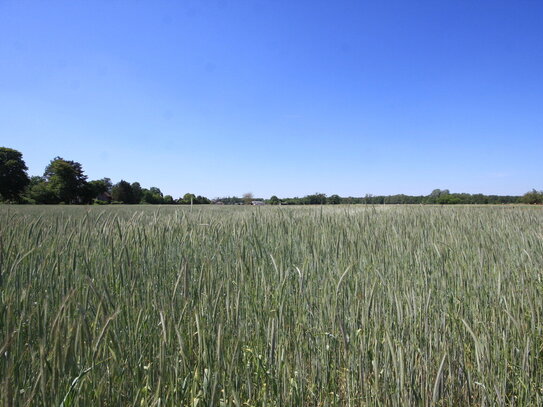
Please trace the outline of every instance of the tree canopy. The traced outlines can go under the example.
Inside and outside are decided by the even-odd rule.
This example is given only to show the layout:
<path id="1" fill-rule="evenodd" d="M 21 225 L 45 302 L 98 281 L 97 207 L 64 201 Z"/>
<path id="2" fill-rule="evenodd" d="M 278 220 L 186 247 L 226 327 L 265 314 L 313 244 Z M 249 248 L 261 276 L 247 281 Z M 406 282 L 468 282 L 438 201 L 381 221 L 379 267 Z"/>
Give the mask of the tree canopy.
<path id="1" fill-rule="evenodd" d="M 46 168 L 44 174 L 44 179 L 53 195 L 57 198 L 58 202 L 71 203 L 87 203 L 89 199 L 89 191 L 87 183 L 87 177 L 84 173 L 80 163 L 73 161 L 66 160 L 60 157 L 55 157 Z"/>
<path id="2" fill-rule="evenodd" d="M 26 171 L 28 170 L 27 166 L 22 158 L 22 153 L 13 149 L 4 147 L 0 147 L 0 198 L 4 200 L 18 200 L 29 183 L 29 179 Z"/>

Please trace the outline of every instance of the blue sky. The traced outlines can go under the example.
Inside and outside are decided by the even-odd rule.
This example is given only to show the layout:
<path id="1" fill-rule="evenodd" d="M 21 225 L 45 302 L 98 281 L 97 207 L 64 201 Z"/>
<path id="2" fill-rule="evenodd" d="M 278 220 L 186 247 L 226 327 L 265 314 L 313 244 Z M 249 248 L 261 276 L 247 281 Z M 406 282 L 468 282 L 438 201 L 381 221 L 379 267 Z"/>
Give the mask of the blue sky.
<path id="1" fill-rule="evenodd" d="M 424 1 L 226 1 L 12 1 L 0 0 L 0 145 L 20 149 L 32 175 L 40 175 L 54 156 L 81 162 L 90 180 L 106 177 L 140 182 L 144 187 L 157 186 L 175 198 L 189 192 L 214 197 L 252 192 L 257 196 L 301 196 L 316 192 L 357 196 L 367 194 L 429 194 L 435 187 L 463 193 L 521 194 L 533 188 L 543 189 L 543 2 L 538 0 Z"/>

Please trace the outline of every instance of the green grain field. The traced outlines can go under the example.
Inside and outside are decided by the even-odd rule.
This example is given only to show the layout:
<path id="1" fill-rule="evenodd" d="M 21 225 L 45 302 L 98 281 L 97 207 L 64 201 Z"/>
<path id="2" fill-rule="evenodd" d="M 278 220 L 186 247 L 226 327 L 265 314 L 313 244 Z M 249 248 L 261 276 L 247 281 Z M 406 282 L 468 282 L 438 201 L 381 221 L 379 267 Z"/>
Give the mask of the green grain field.
<path id="1" fill-rule="evenodd" d="M 0 205 L 0 405 L 5 406 L 532 406 L 543 406 L 543 209 L 533 207 L 437 207 L 407 206 L 241 207 L 119 206 L 101 207 Z"/>

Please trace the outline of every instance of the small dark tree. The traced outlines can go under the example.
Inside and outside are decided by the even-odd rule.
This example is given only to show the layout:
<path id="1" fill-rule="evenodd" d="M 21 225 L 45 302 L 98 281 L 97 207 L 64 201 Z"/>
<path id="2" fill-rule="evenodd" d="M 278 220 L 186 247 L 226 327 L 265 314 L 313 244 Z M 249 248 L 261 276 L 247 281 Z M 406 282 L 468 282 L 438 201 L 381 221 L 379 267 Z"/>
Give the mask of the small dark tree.
<path id="1" fill-rule="evenodd" d="M 315 193 L 315 194 L 304 197 L 304 203 L 312 205 L 317 204 L 325 204 L 326 202 L 326 194 L 320 193 Z"/>
<path id="2" fill-rule="evenodd" d="M 339 204 L 341 203 L 341 199 L 339 195 L 335 194 L 328 197 L 328 203 L 331 204 Z"/>
<path id="3" fill-rule="evenodd" d="M 16 150 L 4 147 L 0 147 L 0 198 L 6 200 L 17 200 L 30 182 L 26 172 L 28 168 L 22 158 L 22 154 Z"/>
<path id="4" fill-rule="evenodd" d="M 279 205 L 281 202 L 277 196 L 274 195 L 270 197 L 269 203 L 272 205 Z"/>
<path id="5" fill-rule="evenodd" d="M 143 191 L 139 182 L 135 182 L 131 184 L 134 201 L 139 204 L 142 201 L 143 197 Z"/>
<path id="6" fill-rule="evenodd" d="M 203 196 L 198 195 L 196 198 L 194 203 L 197 204 L 209 204 L 212 202 L 209 199 Z"/>
<path id="7" fill-rule="evenodd" d="M 127 181 L 121 180 L 120 182 L 114 185 L 111 192 L 113 201 L 121 202 L 125 204 L 131 204 L 135 203 L 134 197 L 131 185 Z"/>

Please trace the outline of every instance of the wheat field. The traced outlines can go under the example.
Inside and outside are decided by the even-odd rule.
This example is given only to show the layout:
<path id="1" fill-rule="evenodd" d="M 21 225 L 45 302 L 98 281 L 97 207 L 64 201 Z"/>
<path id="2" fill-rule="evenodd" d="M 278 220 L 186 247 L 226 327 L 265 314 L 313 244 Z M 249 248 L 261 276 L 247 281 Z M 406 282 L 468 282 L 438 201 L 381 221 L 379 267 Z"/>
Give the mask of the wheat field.
<path id="1" fill-rule="evenodd" d="M 543 403 L 543 209 L 534 207 L 510 206 L 479 207 L 385 206 L 266 207 L 94 206 L 16 206 L 0 205 L 0 404 L 4 406 L 539 406 Z"/>

